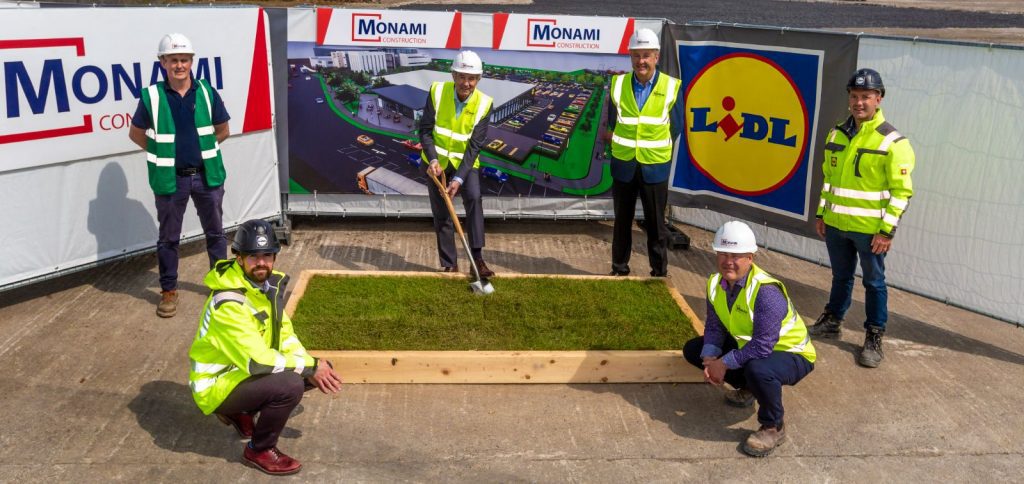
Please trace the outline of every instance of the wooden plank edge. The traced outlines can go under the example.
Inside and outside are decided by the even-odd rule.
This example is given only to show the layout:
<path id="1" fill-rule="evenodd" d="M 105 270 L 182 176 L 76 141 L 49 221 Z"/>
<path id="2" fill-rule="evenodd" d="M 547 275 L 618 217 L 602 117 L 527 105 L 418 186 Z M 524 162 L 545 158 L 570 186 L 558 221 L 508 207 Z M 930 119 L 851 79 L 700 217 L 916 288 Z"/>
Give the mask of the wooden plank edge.
<path id="1" fill-rule="evenodd" d="M 346 383 L 480 384 L 552 383 L 557 384 L 605 383 L 695 383 L 704 381 L 702 372 L 685 361 L 678 350 L 638 351 L 360 351 L 323 351 L 310 351 L 315 356 L 329 360 Z"/>

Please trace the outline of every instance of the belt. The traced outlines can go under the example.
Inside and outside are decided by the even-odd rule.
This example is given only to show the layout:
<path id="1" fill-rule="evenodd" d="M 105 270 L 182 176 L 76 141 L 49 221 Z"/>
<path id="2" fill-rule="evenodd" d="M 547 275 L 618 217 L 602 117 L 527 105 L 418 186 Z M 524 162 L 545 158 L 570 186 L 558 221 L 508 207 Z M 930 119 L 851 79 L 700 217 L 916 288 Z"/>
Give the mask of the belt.
<path id="1" fill-rule="evenodd" d="M 188 168 L 180 168 L 176 169 L 177 176 L 191 176 L 203 173 L 204 172 L 203 168 L 190 167 Z"/>

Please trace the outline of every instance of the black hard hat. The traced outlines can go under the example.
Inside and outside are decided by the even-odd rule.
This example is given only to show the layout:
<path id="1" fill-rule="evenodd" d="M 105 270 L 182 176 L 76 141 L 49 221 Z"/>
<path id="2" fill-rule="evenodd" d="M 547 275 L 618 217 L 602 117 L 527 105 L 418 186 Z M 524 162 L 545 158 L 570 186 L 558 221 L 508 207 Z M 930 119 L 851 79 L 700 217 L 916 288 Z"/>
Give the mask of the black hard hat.
<path id="1" fill-rule="evenodd" d="M 878 90 L 883 98 L 885 94 L 885 87 L 879 73 L 872 69 L 864 68 L 856 71 L 847 83 L 847 91 L 854 88 L 874 90 Z"/>
<path id="2" fill-rule="evenodd" d="M 277 254 L 280 250 L 280 245 L 274 232 L 272 225 L 267 221 L 259 219 L 254 219 L 245 222 L 239 226 L 234 238 L 232 245 L 232 252 L 241 254 L 270 253 Z"/>

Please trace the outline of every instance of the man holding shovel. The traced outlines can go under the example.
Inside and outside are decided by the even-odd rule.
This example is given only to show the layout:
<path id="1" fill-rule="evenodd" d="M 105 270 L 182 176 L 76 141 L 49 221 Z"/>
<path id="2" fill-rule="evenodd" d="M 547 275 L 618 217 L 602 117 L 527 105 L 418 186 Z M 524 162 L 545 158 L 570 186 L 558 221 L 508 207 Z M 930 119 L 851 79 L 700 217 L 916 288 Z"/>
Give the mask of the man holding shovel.
<path id="1" fill-rule="evenodd" d="M 484 242 L 484 223 L 480 188 L 478 156 L 486 138 L 489 115 L 492 107 L 492 98 L 476 89 L 483 71 L 481 58 L 475 53 L 467 50 L 459 53 L 452 62 L 452 82 L 436 82 L 432 84 L 419 126 L 423 160 L 427 160 L 426 171 L 435 177 L 445 176 L 448 181 L 446 192 L 450 198 L 461 192 L 466 215 L 470 250 L 480 276 L 487 278 L 494 274 L 484 263 L 482 253 Z M 439 188 L 432 183 L 427 183 L 442 272 L 459 272 L 452 217 Z"/>

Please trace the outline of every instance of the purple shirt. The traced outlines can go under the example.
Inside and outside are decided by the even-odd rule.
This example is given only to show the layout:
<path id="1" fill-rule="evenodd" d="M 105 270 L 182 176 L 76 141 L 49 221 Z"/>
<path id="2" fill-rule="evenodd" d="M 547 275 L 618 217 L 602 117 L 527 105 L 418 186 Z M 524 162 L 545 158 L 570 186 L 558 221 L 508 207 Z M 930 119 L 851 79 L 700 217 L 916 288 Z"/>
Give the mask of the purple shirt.
<path id="1" fill-rule="evenodd" d="M 762 284 L 754 304 L 753 333 L 751 340 L 740 349 L 732 350 L 721 359 L 728 369 L 740 369 L 748 360 L 765 358 L 771 354 L 779 338 L 782 322 L 788 311 L 788 302 L 780 288 L 773 284 Z M 717 357 L 722 354 L 722 348 L 726 337 L 731 337 L 715 311 L 712 303 L 708 299 L 704 341 L 701 357 Z M 738 296 L 743 291 L 747 278 L 742 278 L 729 289 L 727 281 L 721 280 L 721 288 L 726 292 L 728 308 L 731 310 Z"/>

